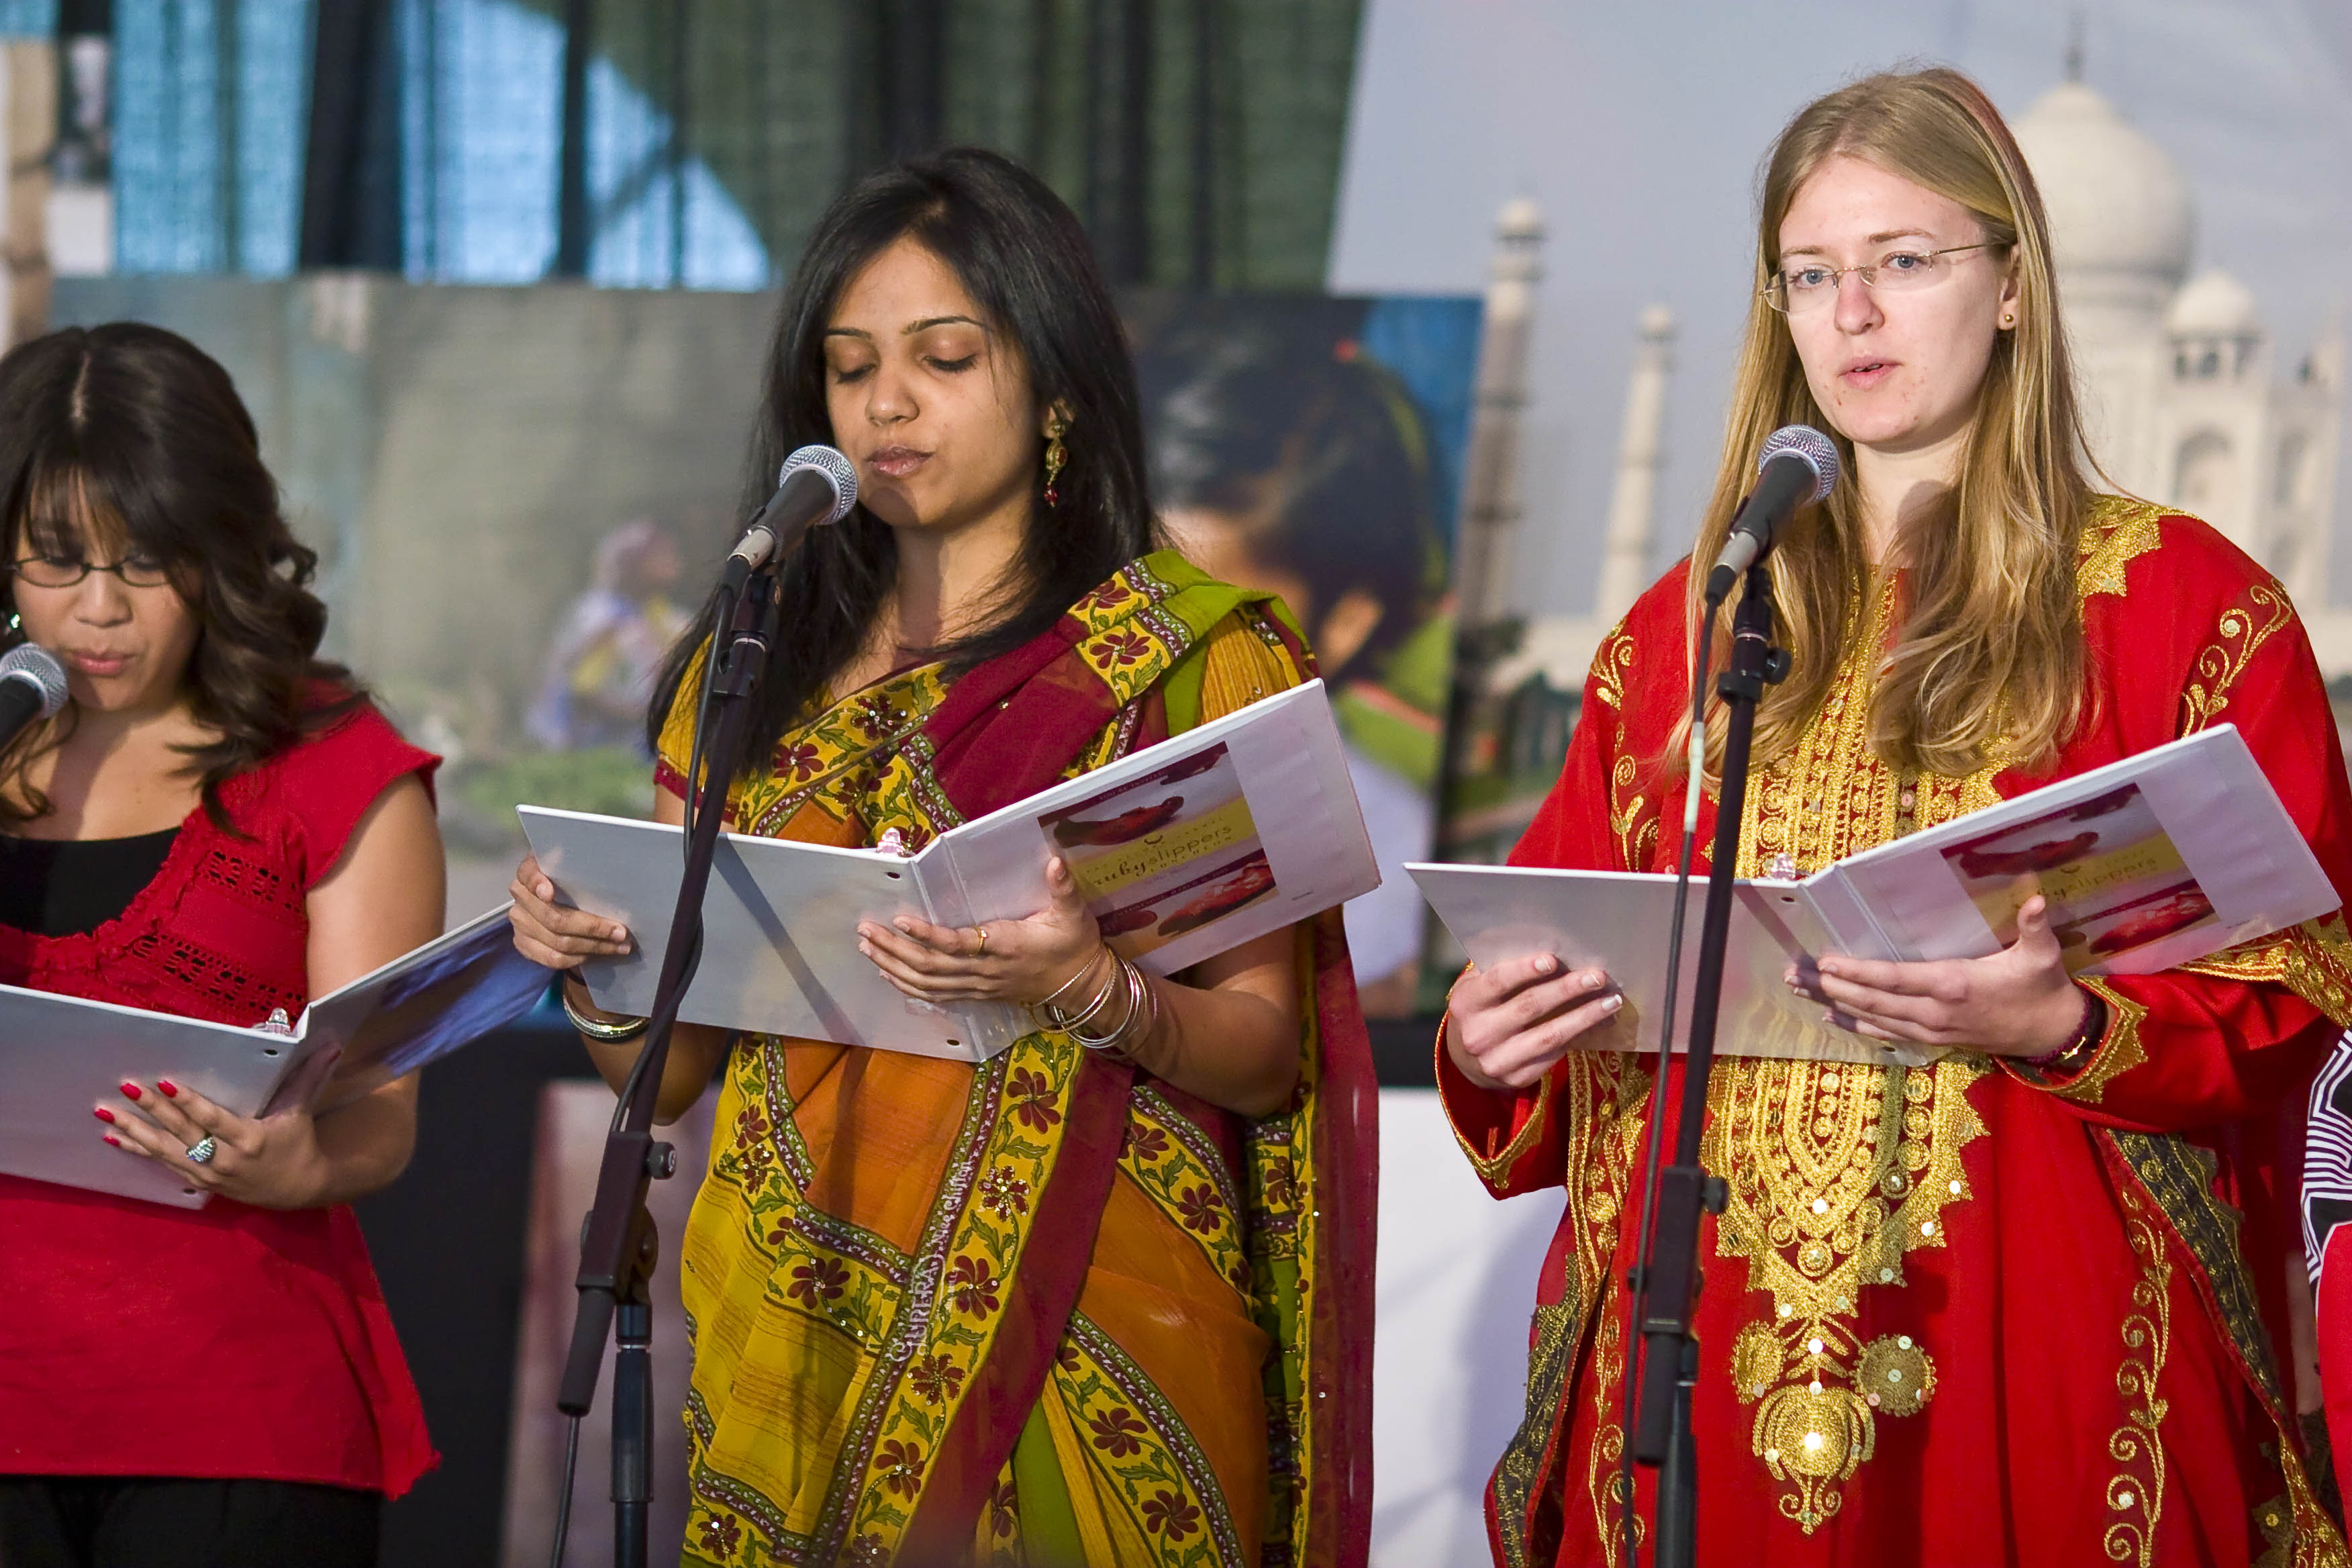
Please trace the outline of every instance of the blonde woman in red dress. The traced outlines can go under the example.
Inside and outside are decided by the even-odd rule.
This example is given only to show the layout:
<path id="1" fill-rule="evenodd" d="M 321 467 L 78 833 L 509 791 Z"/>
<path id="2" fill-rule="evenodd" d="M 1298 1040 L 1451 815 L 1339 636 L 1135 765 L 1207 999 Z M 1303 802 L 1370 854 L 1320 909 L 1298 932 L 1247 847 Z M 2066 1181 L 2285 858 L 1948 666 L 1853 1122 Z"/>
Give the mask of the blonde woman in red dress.
<path id="1" fill-rule="evenodd" d="M 315 658 L 326 611 L 306 587 L 315 559 L 288 531 L 249 417 L 223 370 L 186 341 L 153 327 L 122 323 L 50 333 L 0 358 L 0 486 L 9 606 L 24 637 L 58 653 L 68 671 L 69 705 L 0 753 L 0 982 L 249 1027 L 366 973 L 439 932 L 444 866 L 427 781 L 438 759 L 407 745 L 337 668 Z M 125 1082 L 97 1099 L 88 1133 L 211 1194 L 195 1211 L 0 1176 L 0 1561 L 14 1568 L 121 1568 L 164 1562 L 341 1568 L 375 1562 L 379 1508 L 433 1462 L 417 1399 L 349 1204 L 397 1176 L 415 1142 L 415 1083 L 403 1079 L 332 1113 L 237 1117 L 167 1079 Z"/>
<path id="2" fill-rule="evenodd" d="M 2283 1359 L 2295 1241 L 2282 1182 L 2281 1120 L 2352 1009 L 2345 925 L 2337 916 L 2160 974 L 2074 981 L 2038 900 L 2004 952 L 1975 961 L 1888 965 L 1824 955 L 1819 979 L 1789 978 L 1836 1026 L 1872 1039 L 1954 1049 L 1923 1068 L 1726 1058 L 1710 1082 L 1705 1165 L 1728 1180 L 1728 1206 L 1704 1226 L 1696 1420 L 1702 1561 L 1842 1565 L 2343 1563 L 2339 1528 L 2315 1500 Z M 1745 876 L 1786 855 L 1802 870 L 2217 723 L 2235 723 L 2339 890 L 2352 890 L 2352 806 L 2332 717 L 2306 638 L 2278 584 L 2203 522 L 2094 489 L 2085 473 L 2045 220 L 2030 173 L 1993 106 L 1962 76 L 1935 69 L 1863 79 L 1803 109 L 1771 152 L 1763 189 L 1752 304 L 1720 477 L 1694 553 L 1712 561 L 1769 432 L 1801 421 L 1835 435 L 1847 473 L 1826 502 L 1795 518 L 1770 564 L 1793 676 L 1763 699 L 1739 846 Z M 1643 1060 L 1574 1047 L 1618 1005 L 1602 975 L 1524 959 L 1457 981 L 1438 1057 L 1444 1100 L 1476 1171 L 1497 1194 L 1564 1185 L 1569 1204 L 1539 1283 L 1527 1415 L 1489 1489 L 1494 1550 L 1504 1563 L 1622 1563 L 1627 1505 L 1619 1485 L 1637 1173 L 1651 1087 Z M 1520 864 L 1671 871 L 1688 782 L 1680 769 L 1696 601 L 1686 562 L 1647 593 L 1601 647 L 1564 773 L 1514 856 Z M 1654 1517 L 1651 1471 L 1636 1471 L 1636 1525 Z M 1711 844 L 1714 779 L 1706 780 L 1697 842 Z"/>

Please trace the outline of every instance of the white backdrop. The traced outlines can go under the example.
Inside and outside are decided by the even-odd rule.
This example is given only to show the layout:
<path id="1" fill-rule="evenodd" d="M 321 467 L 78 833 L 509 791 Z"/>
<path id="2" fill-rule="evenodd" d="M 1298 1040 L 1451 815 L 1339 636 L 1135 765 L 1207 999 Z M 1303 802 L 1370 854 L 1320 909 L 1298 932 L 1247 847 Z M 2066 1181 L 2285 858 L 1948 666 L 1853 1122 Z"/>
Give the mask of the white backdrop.
<path id="1" fill-rule="evenodd" d="M 1486 1475 L 1521 1417 L 1528 1333 L 1538 1271 L 1562 1206 L 1558 1189 L 1497 1203 L 1482 1187 L 1448 1129 L 1434 1089 L 1386 1089 L 1381 1092 L 1381 1165 L 1374 1368 L 1375 1497 L 1371 1559 L 1374 1568 L 1471 1568 L 1488 1562 L 1481 1496 Z"/>

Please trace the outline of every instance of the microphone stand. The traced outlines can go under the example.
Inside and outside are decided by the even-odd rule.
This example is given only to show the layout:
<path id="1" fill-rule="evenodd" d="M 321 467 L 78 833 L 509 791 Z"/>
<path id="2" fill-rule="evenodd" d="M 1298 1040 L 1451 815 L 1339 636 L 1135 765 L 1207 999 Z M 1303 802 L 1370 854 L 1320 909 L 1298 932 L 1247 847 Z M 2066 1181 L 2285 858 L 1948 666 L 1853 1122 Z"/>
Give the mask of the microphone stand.
<path id="1" fill-rule="evenodd" d="M 717 716 L 703 779 L 688 779 L 688 789 L 700 792 L 662 969 L 642 1053 L 604 1145 L 594 1202 L 583 1223 L 573 1333 L 557 1400 L 558 1410 L 576 1420 L 592 1406 L 608 1331 L 615 1344 L 611 1456 L 616 1568 L 646 1568 L 653 1437 L 650 1285 L 659 1245 L 646 1201 L 650 1182 L 673 1174 L 676 1149 L 652 1136 L 652 1125 L 677 1014 L 700 953 L 703 900 L 722 823 L 728 785 L 739 772 L 754 692 L 778 628 L 779 612 L 772 567 L 753 576 L 713 649 L 724 655 L 710 692 Z"/>
<path id="2" fill-rule="evenodd" d="M 1786 651 L 1771 646 L 1773 621 L 1769 576 L 1760 560 L 1747 572 L 1746 591 L 1735 616 L 1730 661 L 1717 685 L 1728 708 L 1728 726 L 1681 1092 L 1674 1163 L 1661 1172 L 1654 1222 L 1639 1270 L 1646 1287 L 1634 1458 L 1657 1470 L 1654 1562 L 1657 1568 L 1696 1568 L 1697 1492 L 1691 1408 L 1700 1352 L 1693 1323 L 1701 1278 L 1698 1266 L 1701 1213 L 1722 1213 L 1728 1194 L 1722 1177 L 1706 1174 L 1698 1160 L 1714 1055 L 1755 710 L 1765 685 L 1783 679 L 1790 667 Z"/>

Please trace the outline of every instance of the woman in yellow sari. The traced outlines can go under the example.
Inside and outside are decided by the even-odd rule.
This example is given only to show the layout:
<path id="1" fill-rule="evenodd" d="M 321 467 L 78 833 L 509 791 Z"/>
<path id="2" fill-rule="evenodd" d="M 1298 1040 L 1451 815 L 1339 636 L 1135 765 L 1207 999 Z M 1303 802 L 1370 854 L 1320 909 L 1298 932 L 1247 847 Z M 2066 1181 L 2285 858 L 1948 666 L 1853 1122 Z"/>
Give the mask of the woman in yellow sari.
<path id="1" fill-rule="evenodd" d="M 1118 962 L 1057 860 L 1049 909 L 983 930 L 866 924 L 866 953 L 911 998 L 1059 1003 L 1058 1020 L 979 1067 L 804 1041 L 679 1027 L 662 1089 L 664 1120 L 686 1110 L 724 1063 L 713 1156 L 683 1243 L 683 1290 L 692 1334 L 688 1563 L 1339 1565 L 1364 1561 L 1368 1523 L 1373 1080 L 1336 910 L 1160 980 Z M 753 468 L 807 441 L 831 441 L 857 464 L 862 504 L 783 569 L 784 627 L 760 698 L 754 763 L 729 787 L 732 829 L 852 847 L 930 836 L 1312 676 L 1312 658 L 1277 601 L 1215 582 L 1154 543 L 1133 377 L 1116 313 L 1074 216 L 1038 181 L 999 155 L 966 150 L 883 171 L 848 193 L 824 218 L 783 305 Z M 528 860 L 515 880 L 517 945 L 559 969 L 627 948 L 625 930 L 561 904 L 552 880 Z M 655 712 L 659 816 L 680 821 L 708 611 L 669 667 Z M 565 999 L 602 1069 L 617 1086 L 635 1058 L 635 1021 L 601 1015 L 573 980 Z"/>

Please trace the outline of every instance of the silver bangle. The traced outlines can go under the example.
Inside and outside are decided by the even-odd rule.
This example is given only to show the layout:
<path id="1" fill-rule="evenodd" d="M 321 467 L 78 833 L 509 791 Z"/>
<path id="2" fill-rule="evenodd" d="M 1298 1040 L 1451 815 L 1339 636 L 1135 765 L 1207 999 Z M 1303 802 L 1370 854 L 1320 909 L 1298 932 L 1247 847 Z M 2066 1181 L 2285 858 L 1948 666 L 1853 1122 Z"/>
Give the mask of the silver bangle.
<path id="1" fill-rule="evenodd" d="M 1099 1015 L 1119 990 L 1122 977 L 1121 961 L 1112 952 L 1112 963 L 1098 991 L 1083 1007 L 1073 1013 L 1057 1006 L 1044 1006 L 1040 1010 L 1047 1026 L 1065 1032 L 1074 1032 L 1081 1029 Z"/>
<path id="2" fill-rule="evenodd" d="M 647 1029 L 649 1019 L 641 1016 L 625 1017 L 613 1021 L 587 1018 L 573 1003 L 569 987 L 574 975 L 567 974 L 560 987 L 562 1009 L 571 1024 L 583 1036 L 602 1044 L 619 1044 L 636 1038 Z"/>
<path id="3" fill-rule="evenodd" d="M 1039 1009 L 1054 1009 L 1067 992 L 1083 982 L 1094 970 L 1097 959 L 1108 949 L 1098 948 L 1097 953 L 1090 955 L 1076 972 L 1046 996 L 1029 1005 L 1033 1013 Z"/>
<path id="4" fill-rule="evenodd" d="M 1158 1020 L 1159 998 L 1140 967 L 1122 958 L 1118 961 L 1127 1004 L 1118 1025 L 1099 1035 L 1091 1035 L 1077 1027 L 1067 1031 L 1086 1049 L 1123 1053 L 1126 1047 L 1149 1036 Z"/>

